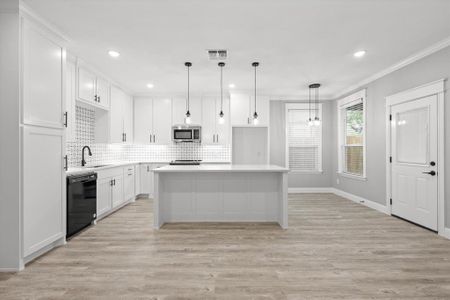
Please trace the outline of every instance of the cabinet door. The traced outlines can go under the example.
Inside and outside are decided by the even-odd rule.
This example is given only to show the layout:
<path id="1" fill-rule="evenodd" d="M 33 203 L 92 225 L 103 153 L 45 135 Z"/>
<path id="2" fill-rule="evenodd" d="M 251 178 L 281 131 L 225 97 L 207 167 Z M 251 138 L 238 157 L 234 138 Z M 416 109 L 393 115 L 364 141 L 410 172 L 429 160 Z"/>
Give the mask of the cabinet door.
<path id="1" fill-rule="evenodd" d="M 75 115 L 76 111 L 76 92 L 75 88 L 76 84 L 76 66 L 74 62 L 67 62 L 66 67 L 66 103 L 65 107 L 66 107 L 67 118 L 66 139 L 67 142 L 75 142 L 76 134 L 76 125 L 75 121 L 76 121 Z"/>
<path id="2" fill-rule="evenodd" d="M 26 22 L 24 23 L 23 52 L 23 124 L 36 125 L 57 128 L 63 128 L 63 119 L 64 107 L 62 91 L 62 82 L 63 66 L 65 63 L 65 53 L 64 49 L 39 32 Z"/>
<path id="3" fill-rule="evenodd" d="M 171 99 L 153 99 L 153 132 L 156 144 L 167 144 L 171 143 L 171 123 L 172 125 L 171 116 L 171 110 L 172 108 Z"/>
<path id="4" fill-rule="evenodd" d="M 202 97 L 202 122 L 203 120 L 202 129 L 202 144 L 215 144 L 216 140 L 215 138 L 216 132 L 216 123 L 219 117 L 219 112 L 216 108 L 216 97 Z"/>
<path id="5" fill-rule="evenodd" d="M 110 112 L 110 143 L 123 143 L 123 132 L 124 134 L 123 126 L 124 128 L 123 113 L 124 93 L 119 89 L 113 86 L 111 89 L 111 96 L 110 101 L 111 99 Z"/>
<path id="6" fill-rule="evenodd" d="M 133 101 L 132 97 L 126 94 L 124 95 L 123 112 L 123 121 L 124 125 L 125 141 L 127 143 L 132 143 L 133 141 Z"/>
<path id="7" fill-rule="evenodd" d="M 87 70 L 82 67 L 78 67 L 78 98 L 82 100 L 90 102 L 94 102 L 96 89 L 95 87 L 96 85 L 96 76 L 91 72 Z"/>
<path id="8" fill-rule="evenodd" d="M 250 125 L 250 96 L 243 94 L 230 94 L 230 109 L 231 125 Z"/>
<path id="9" fill-rule="evenodd" d="M 27 256 L 39 250 L 60 238 L 65 236 L 65 224 L 63 216 L 64 207 L 63 204 L 66 197 L 64 193 L 65 179 L 63 168 L 63 130 L 59 129 L 52 129 L 29 126 L 23 127 L 23 170 L 27 170 L 23 174 L 23 213 L 24 255 Z"/>
<path id="10" fill-rule="evenodd" d="M 124 202 L 124 187 L 123 176 L 121 175 L 113 178 L 113 182 L 114 182 L 112 190 L 112 204 L 113 208 L 118 206 L 119 205 Z"/>
<path id="11" fill-rule="evenodd" d="M 146 144 L 153 143 L 152 134 L 153 134 L 152 129 L 152 103 L 153 103 L 151 98 L 134 98 L 134 142 L 137 143 Z"/>
<path id="12" fill-rule="evenodd" d="M 105 178 L 97 181 L 97 216 L 100 216 L 104 214 L 109 211 L 112 207 L 112 178 Z"/>
<path id="13" fill-rule="evenodd" d="M 149 194 L 150 192 L 150 179 L 151 165 L 147 164 L 142 164 L 144 165 L 140 165 L 140 193 L 143 194 Z"/>
<path id="14" fill-rule="evenodd" d="M 220 123 L 218 118 L 215 119 L 216 123 L 216 138 L 215 143 L 218 144 L 222 145 L 226 145 L 230 144 L 230 133 L 231 129 L 230 122 L 230 101 L 228 97 L 223 99 L 223 101 L 224 123 Z M 220 105 L 221 107 L 220 99 L 218 99 L 216 103 L 217 108 L 216 110 L 220 112 Z"/>
<path id="15" fill-rule="evenodd" d="M 135 179 L 134 166 L 129 166 L 124 168 L 124 201 L 127 201 L 134 198 L 135 196 Z"/>
<path id="16" fill-rule="evenodd" d="M 106 109 L 109 109 L 110 86 L 108 81 L 105 80 L 101 78 L 97 77 L 96 80 L 96 86 L 97 104 L 102 107 Z"/>

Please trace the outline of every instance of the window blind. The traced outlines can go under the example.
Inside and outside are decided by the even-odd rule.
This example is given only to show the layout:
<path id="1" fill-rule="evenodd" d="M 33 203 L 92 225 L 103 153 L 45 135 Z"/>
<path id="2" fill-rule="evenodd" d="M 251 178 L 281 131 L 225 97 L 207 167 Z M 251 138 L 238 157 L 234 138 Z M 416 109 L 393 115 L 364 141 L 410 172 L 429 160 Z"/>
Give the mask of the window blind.
<path id="1" fill-rule="evenodd" d="M 343 127 L 344 131 L 343 156 L 344 165 L 343 163 L 344 172 L 361 176 L 364 174 L 364 123 L 364 105 L 362 100 L 342 109 L 343 119 L 344 122 Z"/>
<path id="2" fill-rule="evenodd" d="M 307 121 L 309 117 L 309 113 L 307 109 L 287 109 L 287 123 L 289 155 L 289 168 L 293 171 L 321 171 L 321 126 L 308 126 Z"/>

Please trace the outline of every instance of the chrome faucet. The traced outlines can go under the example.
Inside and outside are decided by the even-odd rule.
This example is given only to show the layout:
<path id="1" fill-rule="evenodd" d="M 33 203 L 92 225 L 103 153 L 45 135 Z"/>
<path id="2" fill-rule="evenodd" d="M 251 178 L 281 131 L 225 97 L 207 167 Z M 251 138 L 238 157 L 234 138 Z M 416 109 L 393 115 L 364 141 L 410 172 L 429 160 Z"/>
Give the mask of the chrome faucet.
<path id="1" fill-rule="evenodd" d="M 87 147 L 89 156 L 92 156 L 92 153 L 90 147 L 86 145 L 86 147 L 85 145 L 82 149 L 82 158 L 81 165 L 84 166 L 86 165 L 86 162 L 84 156 L 85 158 L 85 150 Z"/>

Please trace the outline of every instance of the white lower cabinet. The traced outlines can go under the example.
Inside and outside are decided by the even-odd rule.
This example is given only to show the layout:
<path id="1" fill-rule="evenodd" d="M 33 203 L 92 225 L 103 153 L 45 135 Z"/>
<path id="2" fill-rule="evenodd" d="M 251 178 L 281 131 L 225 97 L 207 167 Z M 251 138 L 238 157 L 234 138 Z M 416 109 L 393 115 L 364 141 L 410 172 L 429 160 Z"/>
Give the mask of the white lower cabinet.
<path id="1" fill-rule="evenodd" d="M 128 166 L 123 168 L 124 189 L 124 197 L 125 201 L 131 200 L 132 198 L 133 200 L 136 195 L 135 190 L 135 167 L 133 166 Z"/>
<path id="2" fill-rule="evenodd" d="M 64 202 L 65 196 L 65 188 L 63 162 L 63 130 L 29 126 L 23 126 L 23 133 L 23 242 L 23 252 L 25 257 L 32 254 L 48 245 L 65 236 Z"/>
<path id="3" fill-rule="evenodd" d="M 154 174 L 153 170 L 156 168 L 166 165 L 167 164 L 141 164 L 140 167 L 140 189 L 139 194 L 148 194 L 151 199 L 153 196 L 154 188 L 153 184 Z"/>
<path id="4" fill-rule="evenodd" d="M 97 216 L 99 216 L 103 215 L 112 209 L 112 203 L 111 199 L 112 189 L 112 179 L 110 178 L 104 178 L 102 179 L 97 179 Z"/>
<path id="5" fill-rule="evenodd" d="M 116 176 L 113 178 L 112 193 L 112 204 L 113 208 L 114 208 L 125 202 L 124 193 L 123 175 L 118 175 L 120 176 Z"/>

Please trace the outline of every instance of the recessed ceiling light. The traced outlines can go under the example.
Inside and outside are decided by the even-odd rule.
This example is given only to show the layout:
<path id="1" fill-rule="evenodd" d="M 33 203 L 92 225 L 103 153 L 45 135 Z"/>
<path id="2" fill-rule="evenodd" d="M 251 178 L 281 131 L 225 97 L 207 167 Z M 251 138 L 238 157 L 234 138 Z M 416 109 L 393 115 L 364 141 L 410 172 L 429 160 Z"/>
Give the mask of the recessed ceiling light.
<path id="1" fill-rule="evenodd" d="M 151 89 L 155 86 L 151 83 L 148 83 L 146 86 L 150 89 Z"/>
<path id="2" fill-rule="evenodd" d="M 362 50 L 358 51 L 353 54 L 355 58 L 356 57 L 359 58 L 364 56 L 366 53 L 366 51 L 365 50 Z"/>
<path id="3" fill-rule="evenodd" d="M 116 58 L 120 56 L 120 53 L 116 51 L 112 50 L 111 50 L 109 51 L 108 52 L 108 53 L 111 57 Z"/>
<path id="4" fill-rule="evenodd" d="M 229 83 L 229 88 L 235 88 L 235 84 L 231 83 L 230 85 Z"/>

